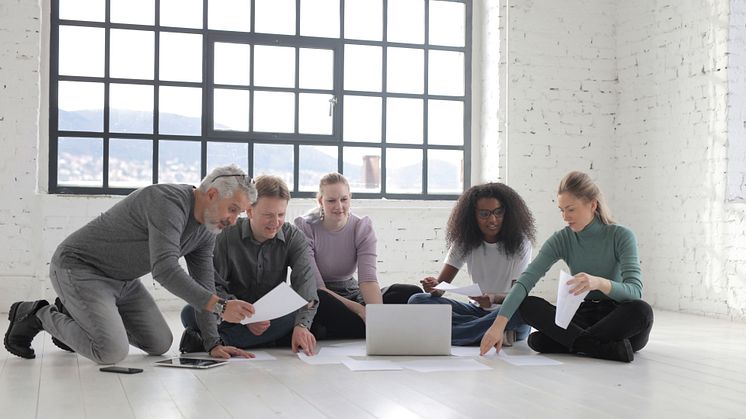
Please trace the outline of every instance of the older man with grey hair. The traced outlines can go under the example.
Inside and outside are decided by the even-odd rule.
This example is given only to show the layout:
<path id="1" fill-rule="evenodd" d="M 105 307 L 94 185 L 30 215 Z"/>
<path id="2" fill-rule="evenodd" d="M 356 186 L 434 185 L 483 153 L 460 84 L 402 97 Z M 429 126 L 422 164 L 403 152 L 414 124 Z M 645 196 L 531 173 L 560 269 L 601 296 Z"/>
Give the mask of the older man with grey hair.
<path id="1" fill-rule="evenodd" d="M 138 279 L 148 273 L 167 290 L 205 312 L 215 312 L 228 322 L 237 322 L 253 313 L 253 305 L 241 300 L 223 301 L 215 292 L 213 260 L 212 255 L 216 236 L 223 228 L 235 224 L 237 218 L 256 198 L 256 187 L 239 167 L 233 165 L 214 169 L 197 188 L 190 185 L 162 184 L 148 186 L 135 191 L 64 240 L 56 250 L 50 264 L 50 278 L 58 297 L 53 306 L 44 300 L 13 303 L 9 312 L 10 323 L 3 343 L 10 353 L 28 359 L 36 357 L 31 342 L 42 329 L 53 335 L 53 342 L 62 349 L 76 352 L 100 364 L 118 363 L 127 356 L 130 344 L 152 355 L 159 355 L 169 350 L 173 339 L 170 329 L 151 295 Z M 205 343 L 214 357 L 251 356 L 245 352 L 217 341 Z M 186 261 L 188 274 L 178 262 L 182 255 Z M 215 327 L 214 322 L 203 325 Z"/>

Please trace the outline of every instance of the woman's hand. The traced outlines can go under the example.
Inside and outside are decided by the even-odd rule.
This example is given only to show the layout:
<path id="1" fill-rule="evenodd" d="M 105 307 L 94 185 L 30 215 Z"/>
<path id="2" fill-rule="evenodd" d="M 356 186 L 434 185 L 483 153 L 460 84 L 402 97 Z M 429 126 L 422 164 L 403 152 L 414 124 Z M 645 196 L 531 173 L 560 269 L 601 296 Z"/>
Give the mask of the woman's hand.
<path id="1" fill-rule="evenodd" d="M 470 296 L 471 299 L 478 303 L 479 307 L 483 309 L 487 309 L 491 307 L 493 299 L 491 295 L 487 294 L 483 294 L 479 296 Z"/>
<path id="2" fill-rule="evenodd" d="M 488 353 L 494 347 L 498 353 L 502 346 L 503 334 L 508 321 L 506 317 L 498 315 L 492 325 L 483 336 L 480 345 L 480 355 L 482 356 Z"/>
<path id="3" fill-rule="evenodd" d="M 217 345 L 211 349 L 209 353 L 211 357 L 216 358 L 220 358 L 227 359 L 233 356 L 235 357 L 248 358 L 254 358 L 255 355 L 232 346 Z"/>
<path id="4" fill-rule="evenodd" d="M 577 274 L 571 279 L 567 283 L 570 289 L 570 293 L 576 296 L 588 291 L 598 290 L 608 295 L 611 290 L 611 282 L 604 278 L 591 275 L 582 272 Z"/>
<path id="5" fill-rule="evenodd" d="M 438 297 L 443 295 L 445 291 L 438 290 L 434 288 L 439 284 L 437 279 L 433 277 L 427 277 L 420 281 L 422 285 L 425 292 Z"/>

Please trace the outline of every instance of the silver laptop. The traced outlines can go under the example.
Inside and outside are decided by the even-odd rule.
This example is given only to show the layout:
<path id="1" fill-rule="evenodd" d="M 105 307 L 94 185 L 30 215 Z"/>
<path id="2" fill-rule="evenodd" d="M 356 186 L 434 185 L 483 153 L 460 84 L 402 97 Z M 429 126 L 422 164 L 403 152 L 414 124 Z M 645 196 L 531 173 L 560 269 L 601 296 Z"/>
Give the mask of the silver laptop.
<path id="1" fill-rule="evenodd" d="M 368 355 L 451 355 L 451 306 L 435 304 L 373 304 L 366 306 L 366 346 Z"/>

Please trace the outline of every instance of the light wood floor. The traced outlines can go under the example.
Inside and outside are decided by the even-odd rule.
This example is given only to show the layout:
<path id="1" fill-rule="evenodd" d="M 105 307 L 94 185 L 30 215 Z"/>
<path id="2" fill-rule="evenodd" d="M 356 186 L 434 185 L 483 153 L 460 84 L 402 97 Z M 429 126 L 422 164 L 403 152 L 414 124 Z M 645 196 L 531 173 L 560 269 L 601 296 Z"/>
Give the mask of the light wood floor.
<path id="1" fill-rule="evenodd" d="M 746 416 L 746 324 L 658 311 L 650 343 L 631 364 L 557 355 L 551 357 L 564 363 L 558 366 L 516 367 L 497 359 L 480 359 L 493 370 L 484 371 L 419 373 L 411 370 L 395 371 L 353 372 L 343 365 L 307 365 L 286 349 L 268 349 L 277 361 L 235 363 L 205 371 L 154 367 L 151 363 L 159 358 L 146 356 L 135 348 L 121 365 L 145 368 L 145 373 L 133 375 L 102 373 L 95 364 L 79 356 L 63 352 L 52 345 L 49 335 L 43 332 L 33 343 L 38 356 L 34 361 L 17 358 L 0 349 L 0 418 L 175 418 L 276 417 L 299 418 L 331 417 L 342 418 L 374 417 L 397 418 L 419 417 L 522 418 L 593 418 L 614 417 L 637 418 L 733 418 Z M 166 313 L 177 342 L 181 332 L 176 313 Z M 507 349 L 510 354 L 531 353 L 523 342 Z M 4 334 L 8 323 L 4 314 L 0 326 Z M 170 353 L 177 354 L 175 342 Z"/>

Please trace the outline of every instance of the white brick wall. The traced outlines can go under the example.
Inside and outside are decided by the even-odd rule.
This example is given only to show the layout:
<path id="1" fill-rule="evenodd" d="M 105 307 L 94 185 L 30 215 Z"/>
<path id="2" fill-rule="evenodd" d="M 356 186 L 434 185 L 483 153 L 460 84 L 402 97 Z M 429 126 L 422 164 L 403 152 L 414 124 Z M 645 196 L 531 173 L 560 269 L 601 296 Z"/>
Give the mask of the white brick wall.
<path id="1" fill-rule="evenodd" d="M 645 297 L 657 307 L 714 316 L 746 319 L 746 276 L 742 265 L 746 251 L 744 205 L 726 203 L 727 137 L 728 121 L 727 72 L 744 70 L 728 66 L 728 53 L 744 53 L 728 50 L 729 5 L 727 1 L 666 1 L 653 3 L 640 0 L 619 2 L 617 26 L 617 54 L 619 81 L 619 108 L 617 122 L 614 174 L 616 180 L 615 203 L 619 216 L 637 232 L 646 284 Z M 744 20 L 741 11 L 733 16 L 732 25 Z"/>
<path id="2" fill-rule="evenodd" d="M 485 143 L 474 145 L 474 153 L 486 157 L 473 168 L 481 179 L 493 179 L 509 170 L 509 183 L 525 197 L 539 222 L 539 244 L 562 225 L 554 200 L 558 180 L 572 168 L 591 172 L 608 195 L 618 220 L 637 231 L 646 281 L 645 297 L 657 307 L 746 320 L 746 211 L 742 205 L 726 203 L 727 129 L 739 115 L 725 103 L 728 90 L 727 73 L 737 80 L 746 69 L 725 53 L 746 39 L 728 38 L 729 5 L 726 0 L 711 2 L 690 0 L 657 2 L 600 0 L 591 3 L 579 0 L 511 2 L 509 20 L 505 19 L 505 2 L 475 1 L 475 10 L 481 10 L 478 48 L 490 54 L 483 62 L 475 62 L 474 84 L 507 86 L 497 98 L 488 94 L 476 96 L 474 135 Z M 48 196 L 36 190 L 46 183 L 47 128 L 46 83 L 46 34 L 39 35 L 44 20 L 36 0 L 6 0 L 0 3 L 0 146 L 7 156 L 0 168 L 0 232 L 5 249 L 0 254 L 0 311 L 17 299 L 50 295 L 46 271 L 50 254 L 62 238 L 121 198 Z M 379 268 L 382 283 L 411 282 L 439 271 L 444 252 L 443 228 L 452 204 L 447 202 L 355 201 L 356 212 L 372 216 L 379 236 Z M 150 286 L 163 307 L 175 307 L 181 304 L 162 289 Z M 308 199 L 291 202 L 291 215 L 297 215 L 312 205 Z M 552 297 L 556 281 L 544 280 L 535 292 Z M 743 26 L 743 7 L 737 6 L 731 14 L 731 26 Z M 504 29 L 510 27 L 509 51 L 504 51 Z M 505 139 L 511 145 L 506 156 Z"/>

